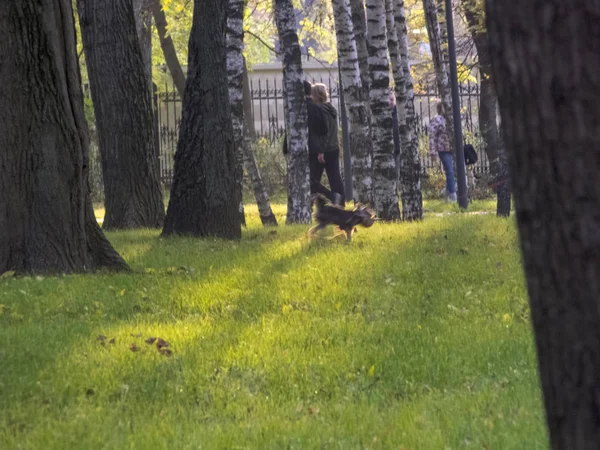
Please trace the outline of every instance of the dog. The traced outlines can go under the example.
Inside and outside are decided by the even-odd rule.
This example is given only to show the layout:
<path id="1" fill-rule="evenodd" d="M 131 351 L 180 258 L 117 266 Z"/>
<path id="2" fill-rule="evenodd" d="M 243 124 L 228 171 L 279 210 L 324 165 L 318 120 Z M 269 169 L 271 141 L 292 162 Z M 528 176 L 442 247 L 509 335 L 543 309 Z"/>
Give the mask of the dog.
<path id="1" fill-rule="evenodd" d="M 339 206 L 331 204 L 327 198 L 320 194 L 316 194 L 313 198 L 316 205 L 316 209 L 315 218 L 317 225 L 308 230 L 308 235 L 312 237 L 320 230 L 324 229 L 328 225 L 336 225 L 340 231 L 338 235 L 345 234 L 348 242 L 351 241 L 353 233 L 355 232 L 358 225 L 369 228 L 376 222 L 376 215 L 370 208 L 357 202 L 354 210 L 346 210 Z"/>

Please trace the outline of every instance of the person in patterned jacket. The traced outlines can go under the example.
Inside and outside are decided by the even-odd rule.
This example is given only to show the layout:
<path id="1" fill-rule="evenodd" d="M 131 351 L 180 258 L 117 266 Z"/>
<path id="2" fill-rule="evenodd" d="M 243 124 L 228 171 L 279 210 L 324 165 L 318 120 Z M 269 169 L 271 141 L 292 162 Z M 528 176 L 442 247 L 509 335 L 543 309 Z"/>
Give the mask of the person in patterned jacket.
<path id="1" fill-rule="evenodd" d="M 437 115 L 430 121 L 429 128 L 429 153 L 434 161 L 439 157 L 445 173 L 446 179 L 446 187 L 443 192 L 443 194 L 448 202 L 457 202 L 456 186 L 454 174 L 453 157 L 447 133 L 446 122 L 444 115 L 444 103 L 440 101 L 436 104 Z"/>

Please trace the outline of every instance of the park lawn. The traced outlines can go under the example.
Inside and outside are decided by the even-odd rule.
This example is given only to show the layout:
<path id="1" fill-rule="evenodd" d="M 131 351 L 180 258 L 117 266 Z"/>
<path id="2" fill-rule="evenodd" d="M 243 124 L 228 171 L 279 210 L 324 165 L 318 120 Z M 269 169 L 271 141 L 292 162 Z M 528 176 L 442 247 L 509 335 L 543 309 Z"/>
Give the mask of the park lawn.
<path id="1" fill-rule="evenodd" d="M 157 231 L 108 233 L 110 239 L 132 267 L 134 273 L 0 279 L 0 449 L 314 449 L 548 449 L 527 300 L 514 222 L 489 215 L 428 215 L 423 223 L 382 225 L 360 230 L 352 242 L 305 239 L 306 227 L 281 227 L 275 230 L 260 228 L 255 207 L 248 206 L 249 226 L 240 242 L 177 238 L 159 239 Z M 157 336 L 169 341 L 172 357 L 162 355 L 144 340 Z M 275 205 L 281 220 L 285 206 Z"/>

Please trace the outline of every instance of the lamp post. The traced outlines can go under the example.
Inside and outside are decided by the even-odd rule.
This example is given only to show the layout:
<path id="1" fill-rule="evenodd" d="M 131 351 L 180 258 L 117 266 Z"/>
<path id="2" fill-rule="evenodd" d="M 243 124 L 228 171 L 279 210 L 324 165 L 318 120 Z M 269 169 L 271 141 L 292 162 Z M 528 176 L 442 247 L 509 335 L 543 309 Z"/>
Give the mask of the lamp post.
<path id="1" fill-rule="evenodd" d="M 457 63 L 452 8 L 452 0 L 445 0 L 446 18 L 447 26 L 450 73 L 451 92 L 453 111 L 454 136 L 456 152 L 457 183 L 458 187 L 458 203 L 461 208 L 466 210 L 468 206 L 466 175 L 466 169 L 464 155 L 462 128 L 460 109 L 460 102 L 458 86 Z"/>

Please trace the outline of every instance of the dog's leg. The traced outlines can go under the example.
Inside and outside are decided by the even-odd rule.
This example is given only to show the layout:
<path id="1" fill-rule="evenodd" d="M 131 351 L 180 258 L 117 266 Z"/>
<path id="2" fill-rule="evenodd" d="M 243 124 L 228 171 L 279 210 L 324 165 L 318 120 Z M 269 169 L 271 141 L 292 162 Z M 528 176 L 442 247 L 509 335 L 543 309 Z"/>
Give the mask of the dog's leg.
<path id="1" fill-rule="evenodd" d="M 310 238 L 311 236 L 311 238 L 315 236 L 317 232 L 325 228 L 327 226 L 324 224 L 319 224 L 309 229 L 307 233 Z"/>
<path id="2" fill-rule="evenodd" d="M 335 229 L 334 235 L 328 238 L 330 240 L 331 240 L 344 235 L 345 233 L 338 225 Z"/>

